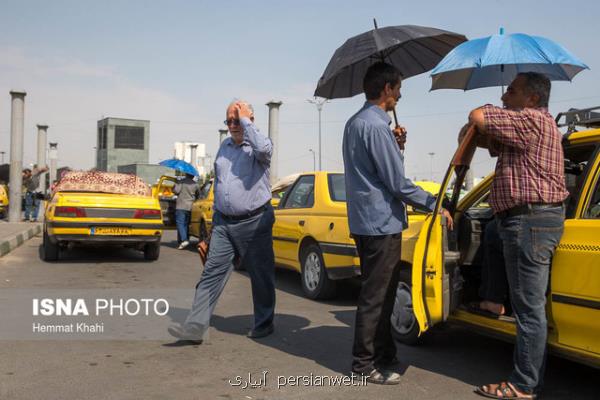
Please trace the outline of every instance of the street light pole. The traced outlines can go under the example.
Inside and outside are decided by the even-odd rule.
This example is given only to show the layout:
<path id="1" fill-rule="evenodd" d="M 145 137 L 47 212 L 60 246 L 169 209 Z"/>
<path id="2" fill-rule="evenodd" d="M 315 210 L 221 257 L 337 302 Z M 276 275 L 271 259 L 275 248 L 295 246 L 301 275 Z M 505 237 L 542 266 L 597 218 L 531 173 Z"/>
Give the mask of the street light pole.
<path id="1" fill-rule="evenodd" d="M 313 171 L 317 170 L 316 169 L 316 160 L 315 151 L 313 149 L 309 149 L 309 152 L 311 152 L 313 156 Z"/>
<path id="2" fill-rule="evenodd" d="M 430 170 L 431 172 L 431 181 L 434 181 L 433 176 L 433 158 L 435 154 L 434 152 L 430 152 L 428 153 L 431 158 Z"/>
<path id="3" fill-rule="evenodd" d="M 314 99 L 307 99 L 307 102 L 311 103 L 316 105 L 318 112 L 318 121 L 319 127 L 318 131 L 319 135 L 318 143 L 319 163 L 319 170 L 323 169 L 322 168 L 322 160 L 321 133 L 322 126 L 321 119 L 321 114 L 323 106 L 324 103 L 328 102 L 328 100 L 323 98 L 324 99 L 318 100 L 316 96 Z"/>

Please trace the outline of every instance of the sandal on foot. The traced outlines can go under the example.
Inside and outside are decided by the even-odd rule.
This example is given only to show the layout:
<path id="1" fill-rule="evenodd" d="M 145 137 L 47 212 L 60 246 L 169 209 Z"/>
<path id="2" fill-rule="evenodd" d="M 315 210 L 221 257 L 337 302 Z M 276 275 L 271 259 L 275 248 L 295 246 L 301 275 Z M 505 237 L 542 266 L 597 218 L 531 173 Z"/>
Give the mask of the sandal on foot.
<path id="1" fill-rule="evenodd" d="M 476 388 L 475 392 L 485 397 L 496 399 L 510 400 L 527 399 L 531 399 L 535 400 L 537 396 L 534 394 L 519 394 L 514 386 L 508 382 L 502 382 L 498 384 L 483 385 Z"/>

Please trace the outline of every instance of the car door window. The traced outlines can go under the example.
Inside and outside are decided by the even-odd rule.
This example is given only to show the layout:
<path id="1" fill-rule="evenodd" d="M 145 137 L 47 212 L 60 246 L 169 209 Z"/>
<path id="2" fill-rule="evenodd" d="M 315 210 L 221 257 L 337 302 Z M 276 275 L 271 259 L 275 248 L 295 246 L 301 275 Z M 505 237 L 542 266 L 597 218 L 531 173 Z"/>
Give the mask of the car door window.
<path id="1" fill-rule="evenodd" d="M 284 206 L 281 208 L 311 208 L 314 204 L 314 183 L 315 179 L 313 175 L 301 176 L 286 198 Z"/>
<path id="2" fill-rule="evenodd" d="M 201 188 L 201 197 L 202 199 L 207 198 L 210 191 L 211 185 L 212 187 L 212 182 L 210 181 L 208 182 L 206 182 Z"/>
<path id="3" fill-rule="evenodd" d="M 589 219 L 600 219 L 600 179 L 598 179 L 596 183 L 595 188 L 590 198 L 591 200 L 586 209 L 583 215 L 584 218 Z"/>
<path id="4" fill-rule="evenodd" d="M 329 191 L 331 200 L 333 201 L 346 202 L 346 195 L 344 174 L 328 174 Z"/>

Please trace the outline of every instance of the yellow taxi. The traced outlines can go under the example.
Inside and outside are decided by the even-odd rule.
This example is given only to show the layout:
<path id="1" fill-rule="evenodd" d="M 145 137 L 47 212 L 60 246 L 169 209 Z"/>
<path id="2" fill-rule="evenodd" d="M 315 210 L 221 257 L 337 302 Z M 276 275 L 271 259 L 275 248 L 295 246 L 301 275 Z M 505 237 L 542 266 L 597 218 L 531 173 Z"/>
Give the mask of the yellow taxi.
<path id="1" fill-rule="evenodd" d="M 276 265 L 297 271 L 301 274 L 301 283 L 304 294 L 310 299 L 323 299 L 335 296 L 337 281 L 360 275 L 360 263 L 354 241 L 350 235 L 347 217 L 345 184 L 343 173 L 336 172 L 316 171 L 301 174 L 287 191 L 275 211 L 275 223 L 273 227 L 273 239 Z M 412 252 L 419 233 L 420 225 L 416 223 L 425 219 L 426 215 L 408 207 L 409 227 L 403 234 L 402 260 L 412 260 Z M 417 182 L 423 189 L 439 190 L 439 184 L 428 182 Z"/>
<path id="2" fill-rule="evenodd" d="M 163 223 L 159 199 L 138 176 L 95 171 L 84 172 L 80 171 L 71 171 L 66 174 L 56 186 L 45 210 L 43 237 L 43 257 L 47 262 L 59 259 L 60 252 L 68 248 L 70 244 L 126 245 L 142 251 L 146 260 L 155 260 L 159 258 Z"/>
<path id="3" fill-rule="evenodd" d="M 9 202 L 8 201 L 8 189 L 6 185 L 0 184 L 0 219 L 5 217 L 7 214 Z"/>
<path id="4" fill-rule="evenodd" d="M 200 239 L 206 238 L 212 225 L 214 196 L 213 178 L 203 184 L 200 188 L 201 195 L 199 199 L 194 202 L 192 206 L 191 216 L 189 230 L 189 234 Z M 295 174 L 285 177 L 276 182 L 272 187 L 272 198 L 271 203 L 273 207 L 277 207 L 287 188 L 295 181 L 299 174 Z"/>
<path id="5" fill-rule="evenodd" d="M 476 148 L 470 134 L 458 148 L 447 171 L 439 192 L 444 193 L 454 179 L 454 186 L 448 207 L 454 218 L 454 231 L 448 231 L 438 212 L 442 204 L 439 199 L 434 213 L 412 226 L 419 231 L 415 241 L 411 241 L 412 259 L 404 260 L 406 268 L 398 288 L 392 319 L 395 336 L 404 343 L 413 344 L 433 327 L 447 321 L 466 325 L 472 330 L 513 341 L 516 333 L 515 320 L 510 317 L 496 318 L 469 311 L 467 304 L 478 299 L 477 292 L 481 280 L 482 254 L 481 243 L 485 226 L 493 219 L 493 213 L 487 201 L 494 174 L 486 178 L 459 201 L 460 189 Z M 586 123 L 585 117 L 587 110 L 559 114 L 573 121 L 563 139 L 566 183 L 570 195 L 567 200 L 564 233 L 553 257 L 547 302 L 548 328 L 548 346 L 550 351 L 568 358 L 600 368 L 600 269 L 600 129 L 589 129 L 599 121 Z M 578 132 L 575 123 L 586 128 Z M 573 113 L 583 114 L 574 118 Z"/>

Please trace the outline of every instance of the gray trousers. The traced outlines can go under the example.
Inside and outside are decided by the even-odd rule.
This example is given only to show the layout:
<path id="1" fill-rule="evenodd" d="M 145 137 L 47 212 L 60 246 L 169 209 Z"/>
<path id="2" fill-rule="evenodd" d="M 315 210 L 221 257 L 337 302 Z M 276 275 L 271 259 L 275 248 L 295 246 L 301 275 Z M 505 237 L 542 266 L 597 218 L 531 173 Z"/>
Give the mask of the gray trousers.
<path id="1" fill-rule="evenodd" d="M 242 262 L 250 276 L 254 309 L 254 329 L 262 329 L 273 323 L 275 303 L 275 273 L 272 231 L 274 220 L 273 208 L 269 205 L 263 213 L 240 221 L 230 220 L 220 213 L 216 211 L 213 217 L 213 224 L 208 257 L 199 282 L 196 286 L 195 297 L 190 311 L 184 325 L 189 326 L 206 331 L 218 300 L 233 269 L 233 261 L 236 256 L 240 257 Z"/>

